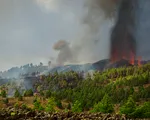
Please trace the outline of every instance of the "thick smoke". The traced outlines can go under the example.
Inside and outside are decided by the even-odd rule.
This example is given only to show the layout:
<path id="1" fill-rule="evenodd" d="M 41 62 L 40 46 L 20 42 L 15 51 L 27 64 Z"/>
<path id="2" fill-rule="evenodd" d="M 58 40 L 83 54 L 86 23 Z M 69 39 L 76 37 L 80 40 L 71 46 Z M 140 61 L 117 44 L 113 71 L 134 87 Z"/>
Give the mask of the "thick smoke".
<path id="1" fill-rule="evenodd" d="M 136 18 L 135 13 L 137 6 L 136 2 L 138 1 L 136 0 L 122 0 L 120 3 L 119 10 L 117 18 L 117 21 L 115 27 L 113 29 L 111 36 L 111 52 L 110 54 L 112 62 L 114 62 L 124 58 L 125 59 L 132 60 L 130 59 L 135 59 L 136 53 L 136 42 L 134 34 L 135 28 L 135 20 Z"/>
<path id="2" fill-rule="evenodd" d="M 150 46 L 150 39 L 149 41 L 150 35 L 150 13 L 149 15 L 150 11 L 150 0 L 137 0 L 138 4 L 137 16 L 136 23 L 137 21 L 136 29 L 137 27 L 136 32 L 137 48 L 138 48 L 137 51 L 137 56 L 141 56 L 143 58 L 141 59 L 148 60 L 150 59 L 150 49 L 149 44 Z"/>
<path id="3" fill-rule="evenodd" d="M 73 13 L 79 21 L 81 30 L 77 33 L 77 37 L 74 37 L 70 45 L 69 45 L 64 49 L 69 49 L 70 57 L 63 57 L 66 59 L 59 59 L 61 54 L 65 56 L 64 52 L 60 51 L 58 57 L 60 63 L 73 62 L 71 57 L 75 56 L 75 60 L 79 62 L 87 62 L 87 61 L 91 62 L 106 58 L 110 58 L 113 62 L 119 60 L 123 58 L 128 59 L 135 59 L 137 54 L 143 54 L 139 56 L 145 55 L 143 53 L 149 52 L 149 47 L 144 48 L 146 45 L 140 40 L 143 39 L 146 41 L 144 36 L 149 35 L 146 30 L 146 24 L 150 25 L 148 21 L 144 23 L 142 21 L 147 19 L 149 12 L 145 15 L 146 11 L 148 11 L 148 5 L 150 4 L 149 0 L 82 0 L 78 1 L 78 5 L 74 2 L 78 0 L 37 0 L 39 4 L 44 5 L 48 10 L 63 11 L 64 7 L 65 10 Z M 80 9 L 78 13 L 74 12 L 73 8 L 77 8 Z M 139 3 L 142 7 L 143 11 L 138 7 Z M 78 8 L 80 3 L 82 9 Z M 141 17 L 135 16 L 139 13 Z M 136 24 L 137 20 L 140 23 Z M 137 45 L 138 42 L 138 46 Z M 138 47 L 138 51 L 137 48 Z"/>
<path id="4" fill-rule="evenodd" d="M 57 43 L 54 48 L 59 51 L 58 57 L 57 60 L 58 64 L 63 64 L 67 62 L 73 63 L 76 62 L 92 62 L 96 61 L 100 59 L 108 58 L 109 56 L 109 42 L 110 30 L 113 25 L 113 18 L 115 15 L 116 10 L 117 6 L 116 1 L 118 0 L 81 0 L 77 2 L 76 0 L 37 0 L 38 4 L 39 4 L 43 6 L 44 4 L 45 8 L 51 11 L 60 11 L 67 10 L 64 12 L 72 12 L 77 20 L 79 24 L 79 30 L 75 37 L 73 37 L 69 45 L 67 42 L 63 42 L 63 46 L 59 47 L 60 43 L 62 44 L 62 41 Z M 79 10 L 76 9 L 78 8 Z"/>
<path id="5" fill-rule="evenodd" d="M 64 65 L 65 62 L 73 62 L 74 60 L 74 58 L 72 57 L 74 57 L 71 49 L 68 42 L 64 40 L 62 40 L 58 41 L 58 42 L 54 44 L 53 48 L 54 50 L 59 51 L 57 59 L 57 63 L 60 65 Z"/>

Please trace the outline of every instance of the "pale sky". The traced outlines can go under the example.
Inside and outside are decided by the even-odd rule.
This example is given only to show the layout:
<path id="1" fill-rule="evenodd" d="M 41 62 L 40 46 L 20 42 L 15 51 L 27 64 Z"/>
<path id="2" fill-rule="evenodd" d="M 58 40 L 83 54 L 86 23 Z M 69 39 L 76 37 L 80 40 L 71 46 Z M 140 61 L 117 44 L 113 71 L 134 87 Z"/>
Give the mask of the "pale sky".
<path id="1" fill-rule="evenodd" d="M 46 63 L 50 60 L 50 57 L 56 56 L 56 54 L 52 49 L 53 44 L 57 41 L 61 39 L 65 39 L 67 40 L 74 36 L 74 31 L 76 31 L 77 27 L 77 23 L 74 19 L 73 15 L 68 13 L 67 15 L 57 12 L 53 11 L 53 12 L 48 11 L 40 6 L 34 1 L 36 0 L 0 0 L 0 70 L 5 70 L 13 66 L 18 66 L 33 62 L 33 63 L 38 64 L 40 61 Z"/>
<path id="2" fill-rule="evenodd" d="M 57 58 L 56 57 L 58 53 L 52 49 L 53 45 L 59 40 L 62 39 L 66 40 L 70 42 L 72 41 L 75 43 L 79 42 L 80 40 L 79 35 L 84 39 L 90 39 L 86 34 L 86 27 L 83 31 L 81 30 L 82 26 L 79 22 L 79 18 L 82 14 L 83 5 L 83 1 L 87 0 L 74 0 L 66 2 L 68 0 L 9 0 L 0 0 L 0 40 L 1 44 L 0 45 L 0 70 L 6 70 L 12 67 L 19 66 L 30 63 L 37 64 L 40 62 L 47 64 L 51 57 Z M 105 52 L 108 52 L 108 45 L 109 47 L 108 40 L 109 36 L 107 34 L 109 33 L 109 29 L 108 29 L 110 25 L 106 22 L 104 26 L 101 30 L 101 34 L 100 34 L 102 41 L 96 44 L 89 40 L 84 46 L 85 40 L 82 44 L 85 49 L 80 56 L 83 61 L 92 62 L 88 59 L 96 61 L 104 58 L 107 56 Z M 85 35 L 85 36 L 82 35 L 82 31 Z M 74 39 L 79 39 L 78 42 Z M 102 36 L 105 34 L 106 38 Z M 88 52 L 88 56 L 87 54 L 86 50 Z M 94 51 L 96 56 L 94 56 Z M 93 39 L 96 40 L 98 39 Z"/>
<path id="3" fill-rule="evenodd" d="M 79 32 L 83 40 L 89 36 L 82 36 L 83 31 L 80 33 L 81 29 L 81 25 L 78 19 L 82 14 L 83 1 L 87 0 L 70 0 L 70 2 L 64 2 L 68 0 L 0 0 L 0 70 L 6 70 L 12 67 L 19 66 L 30 63 L 37 64 L 41 62 L 47 64 L 51 57 L 57 58 L 56 57 L 58 53 L 52 49 L 53 45 L 59 40 L 62 39 L 66 40 L 70 42 L 77 37 Z M 140 17 L 139 15 L 140 21 L 137 28 L 137 34 L 138 32 L 137 39 L 138 48 L 138 53 L 141 57 L 142 55 L 150 57 L 149 56 L 150 49 L 149 44 L 150 33 L 149 35 L 150 27 L 150 16 L 149 11 L 150 13 L 149 4 L 150 4 L 149 0 L 138 0 L 141 2 Z M 93 43 L 87 40 L 89 46 L 84 46 L 88 52 L 84 51 L 82 54 L 83 60 L 87 60 L 88 63 L 88 58 L 93 58 L 95 61 L 106 58 L 108 53 L 109 41 L 109 33 L 111 29 L 112 23 L 106 22 L 102 26 L 99 36 L 95 40 L 100 39 L 98 43 L 96 42 Z M 96 54 L 96 56 L 92 54 Z"/>

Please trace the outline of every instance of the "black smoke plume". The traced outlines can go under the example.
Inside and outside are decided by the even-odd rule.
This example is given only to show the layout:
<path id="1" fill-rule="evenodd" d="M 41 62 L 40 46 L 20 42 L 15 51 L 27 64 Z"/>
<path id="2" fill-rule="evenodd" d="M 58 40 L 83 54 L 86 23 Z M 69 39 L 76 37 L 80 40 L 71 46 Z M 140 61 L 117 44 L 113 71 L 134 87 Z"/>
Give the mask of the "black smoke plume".
<path id="1" fill-rule="evenodd" d="M 136 55 L 136 42 L 134 34 L 135 28 L 135 13 L 137 6 L 137 0 L 122 0 L 120 3 L 118 10 L 117 20 L 115 25 L 112 31 L 111 38 L 111 44 L 110 57 L 112 62 L 114 62 L 123 59 L 129 59 L 127 60 L 135 59 Z"/>

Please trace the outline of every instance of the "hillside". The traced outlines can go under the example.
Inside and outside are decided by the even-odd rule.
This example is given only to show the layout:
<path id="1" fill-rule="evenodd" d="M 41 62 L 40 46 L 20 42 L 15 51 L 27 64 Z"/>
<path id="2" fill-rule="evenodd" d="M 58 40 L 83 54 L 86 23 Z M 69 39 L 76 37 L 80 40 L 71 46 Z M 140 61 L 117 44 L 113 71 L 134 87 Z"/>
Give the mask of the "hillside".
<path id="1" fill-rule="evenodd" d="M 110 63 L 110 60 L 108 59 L 105 59 L 98 61 L 94 63 L 90 63 L 78 65 L 68 65 L 56 67 L 50 70 L 49 72 L 53 73 L 57 71 L 58 73 L 63 72 L 67 72 L 71 70 L 78 72 L 82 72 L 82 71 L 86 72 L 90 71 L 94 71 L 98 70 L 101 71 L 112 68 L 115 68 L 132 66 L 128 60 L 123 59 L 114 63 Z M 142 66 L 143 65 L 149 63 L 150 61 L 142 61 L 140 62 Z M 136 67 L 138 65 L 138 61 L 136 60 L 134 62 Z"/>
<path id="2" fill-rule="evenodd" d="M 146 64 L 142 66 L 141 67 L 137 66 L 132 66 L 116 68 L 108 69 L 104 71 L 95 71 L 92 76 L 89 73 L 86 78 L 83 77 L 83 73 L 81 72 L 77 72 L 71 71 L 63 73 L 59 73 L 55 72 L 53 75 L 52 73 L 47 76 L 42 75 L 41 80 L 42 82 L 38 83 L 38 81 L 35 86 L 36 86 L 37 91 L 41 94 L 45 95 L 45 97 L 54 97 L 60 100 L 65 100 L 69 102 L 70 103 L 74 104 L 78 101 L 81 105 L 81 111 L 88 111 L 92 109 L 93 109 L 94 105 L 100 102 L 106 94 L 108 95 L 112 102 L 116 107 L 115 108 L 115 112 L 118 113 L 121 105 L 122 106 L 127 100 L 131 95 L 138 107 L 140 105 L 147 101 L 150 101 L 150 64 Z"/>
<path id="3" fill-rule="evenodd" d="M 0 77 L 4 79 L 8 78 L 6 79 L 12 79 L 13 78 L 17 79 L 23 75 L 27 74 L 30 75 L 38 74 L 48 70 L 48 66 L 44 66 L 43 63 L 40 63 L 40 65 L 34 65 L 31 63 L 32 64 L 28 64 L 18 67 L 13 67 L 8 70 L 1 72 L 0 73 Z"/>
<path id="4" fill-rule="evenodd" d="M 106 115 L 106 113 L 119 114 L 126 114 L 127 118 L 150 118 L 150 64 L 145 64 L 141 66 L 134 66 L 129 64 L 125 61 L 121 62 L 115 63 L 102 71 L 96 71 L 94 70 L 92 74 L 86 73 L 86 77 L 84 72 L 78 71 L 78 72 L 71 70 L 64 72 L 52 72 L 47 75 L 40 75 L 40 77 L 35 76 L 34 79 L 30 76 L 24 76 L 24 79 L 31 82 L 32 88 L 31 90 L 27 90 L 31 88 L 27 85 L 28 89 L 21 91 L 18 87 L 19 95 L 24 96 L 20 106 L 24 104 L 34 110 L 41 111 L 57 111 L 61 112 L 68 111 L 75 113 L 87 112 L 91 112 L 97 113 L 100 112 Z M 5 104 L 4 108 L 10 106 L 14 106 L 20 98 L 19 96 L 14 99 L 14 102 L 11 102 L 11 98 L 8 98 L 8 104 L 5 100 L 8 95 L 8 84 L 4 84 L 1 88 L 1 95 L 3 96 L 0 100 L 2 104 L 1 105 Z M 101 63 L 104 65 L 108 62 L 104 61 L 102 62 L 97 62 L 96 65 Z M 118 68 L 111 68 L 111 66 L 117 65 Z M 6 91 L 6 96 L 4 96 L 4 91 Z M 14 96 L 16 92 L 15 92 L 11 95 Z M 93 116 L 92 113 L 87 115 Z M 34 95 L 33 97 L 32 91 L 33 89 Z M 15 91 L 15 86 L 13 90 Z M 77 114 L 72 115 L 76 116 Z"/>
<path id="5" fill-rule="evenodd" d="M 0 73 L 0 79 L 10 79 L 22 77 L 22 75 L 27 75 L 25 76 L 30 75 L 28 76 L 35 75 L 44 74 L 53 73 L 57 71 L 58 73 L 63 72 L 67 72 L 71 70 L 73 71 L 80 72 L 96 71 L 97 70 L 102 71 L 106 69 L 112 68 L 116 68 L 126 66 L 133 66 L 128 62 L 130 61 L 126 60 L 123 59 L 114 63 L 110 63 L 109 59 L 105 59 L 98 61 L 94 63 L 78 64 L 73 64 L 61 66 L 53 67 L 55 68 L 48 69 L 48 66 L 44 66 L 43 63 L 40 63 L 40 65 L 34 65 L 31 63 L 32 64 L 28 64 L 18 67 L 13 67 L 8 70 L 1 72 Z M 142 65 L 147 63 L 150 62 L 150 61 L 141 61 L 141 63 Z M 136 61 L 135 59 L 135 65 L 139 64 L 138 63 L 137 59 Z"/>

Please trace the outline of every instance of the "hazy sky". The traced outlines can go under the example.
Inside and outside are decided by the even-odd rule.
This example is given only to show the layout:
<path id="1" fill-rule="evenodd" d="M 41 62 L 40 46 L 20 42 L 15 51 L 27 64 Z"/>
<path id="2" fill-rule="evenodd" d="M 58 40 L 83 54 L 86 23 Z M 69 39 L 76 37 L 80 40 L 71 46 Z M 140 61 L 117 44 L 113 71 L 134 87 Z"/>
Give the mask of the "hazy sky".
<path id="1" fill-rule="evenodd" d="M 79 32 L 83 39 L 88 39 L 80 33 L 81 28 L 78 17 L 80 17 L 83 11 L 81 12 L 83 5 L 83 0 L 76 0 L 70 1 L 65 3 L 65 0 L 62 0 L 63 4 L 60 0 L 0 0 L 0 56 L 1 54 L 0 61 L 0 70 L 5 70 L 11 67 L 16 66 L 20 66 L 29 63 L 34 62 L 32 63 L 37 64 L 40 62 L 47 64 L 51 57 L 57 58 L 56 57 L 58 53 L 54 51 L 52 47 L 58 40 L 62 39 L 66 40 L 70 42 L 72 41 L 77 42 L 75 40 L 78 36 Z M 101 59 L 105 58 L 107 56 L 104 52 L 108 52 L 108 45 L 109 47 L 108 40 L 108 29 L 110 25 L 106 22 L 104 26 L 101 30 L 102 41 L 98 43 L 94 42 L 94 44 L 88 40 L 88 45 L 82 45 L 86 48 L 83 52 L 81 56 L 82 60 L 88 60 L 85 62 L 89 62 L 89 58 L 95 61 Z M 93 52 L 96 52 L 96 56 L 93 55 Z M 102 37 L 105 33 L 106 38 Z M 84 51 L 88 51 L 89 56 L 88 54 Z M 91 47 L 87 46 L 91 44 Z"/>
<path id="2" fill-rule="evenodd" d="M 0 56 L 0 70 L 4 70 L 9 68 L 13 66 L 18 66 L 33 62 L 35 63 L 39 63 L 41 61 L 47 63 L 47 62 L 52 56 L 56 56 L 56 54 L 52 49 L 53 44 L 60 39 L 67 39 L 67 40 L 74 36 L 74 31 L 76 31 L 78 26 L 78 25 L 75 19 L 74 21 L 74 16 L 70 13 L 60 13 L 56 11 L 51 11 L 53 12 L 48 11 L 40 6 L 34 1 L 36 0 L 0 0 Z"/>
<path id="3" fill-rule="evenodd" d="M 89 31 L 81 23 L 81 16 L 85 15 L 83 9 L 83 1 L 91 1 L 89 0 L 0 0 L 0 71 L 9 69 L 11 67 L 20 66 L 28 63 L 32 63 L 37 64 L 40 62 L 47 64 L 51 57 L 57 58 L 58 51 L 53 51 L 53 46 L 57 41 L 61 39 L 66 40 L 70 42 L 78 44 L 84 47 L 84 51 L 78 51 L 80 54 L 80 61 L 87 62 L 95 61 L 106 58 L 108 57 L 110 36 L 110 32 L 112 27 L 112 22 L 105 20 L 101 24 L 99 20 L 93 22 L 95 16 L 87 16 L 87 22 L 92 21 Z M 150 22 L 149 5 L 150 4 L 149 0 L 139 0 L 141 6 L 140 11 L 139 21 L 137 29 L 137 34 L 138 54 L 143 57 L 144 56 L 149 56 L 150 47 L 149 46 L 149 35 L 150 27 L 149 20 Z M 95 29 L 99 28 L 100 25 L 101 27 L 97 32 L 98 36 L 95 33 Z M 93 34 L 87 34 L 91 29 Z M 85 39 L 81 42 L 78 42 L 82 39 Z"/>

